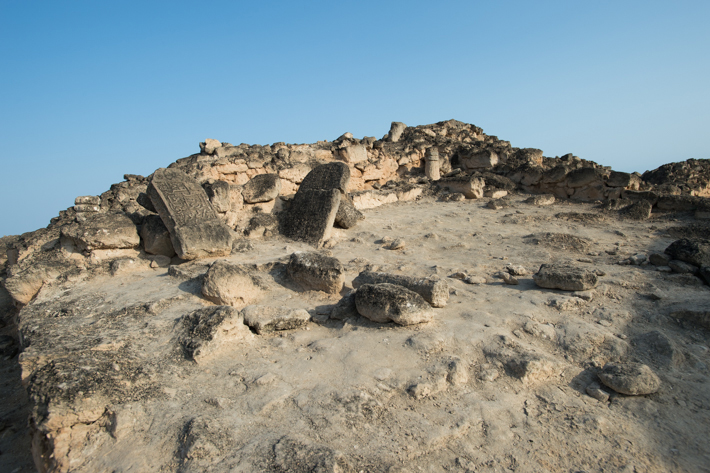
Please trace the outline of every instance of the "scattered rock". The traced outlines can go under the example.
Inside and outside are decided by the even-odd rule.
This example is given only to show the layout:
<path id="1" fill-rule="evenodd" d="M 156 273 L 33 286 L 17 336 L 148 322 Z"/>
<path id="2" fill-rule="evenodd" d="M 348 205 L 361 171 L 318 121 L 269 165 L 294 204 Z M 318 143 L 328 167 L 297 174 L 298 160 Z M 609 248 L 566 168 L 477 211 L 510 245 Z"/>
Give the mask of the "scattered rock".
<path id="1" fill-rule="evenodd" d="M 505 284 L 510 285 L 518 285 L 519 283 L 518 279 L 509 273 L 507 272 L 503 272 L 502 274 L 502 278 Z"/>
<path id="2" fill-rule="evenodd" d="M 254 203 L 267 202 L 275 199 L 279 194 L 281 190 L 281 180 L 277 174 L 261 174 L 255 176 L 243 186 L 242 194 L 245 202 L 250 203 Z"/>
<path id="3" fill-rule="evenodd" d="M 394 322 L 400 325 L 408 325 L 424 323 L 430 321 L 433 316 L 433 312 L 429 304 L 418 294 L 403 287 L 392 284 L 385 283 L 383 284 L 364 284 L 359 287 L 355 295 L 355 302 L 359 314 L 373 321 L 381 323 Z"/>
<path id="4" fill-rule="evenodd" d="M 528 198 L 523 202 L 530 204 L 538 206 L 545 206 L 554 204 L 556 200 L 554 195 L 550 194 L 543 194 L 541 195 L 536 195 Z"/>
<path id="5" fill-rule="evenodd" d="M 449 297 L 449 288 L 448 283 L 444 280 L 435 280 L 397 275 L 383 272 L 367 271 L 363 271 L 352 282 L 354 288 L 358 288 L 365 284 L 380 284 L 385 283 L 392 284 L 404 287 L 419 294 L 430 304 L 434 307 L 445 307 Z"/>
<path id="6" fill-rule="evenodd" d="M 202 294 L 208 299 L 216 304 L 243 307 L 257 301 L 262 295 L 263 291 L 258 281 L 255 277 L 249 270 L 242 266 L 233 264 L 221 260 L 214 263 L 209 269 L 205 275 L 202 284 Z"/>
<path id="7" fill-rule="evenodd" d="M 617 392 L 628 395 L 643 395 L 655 393 L 660 388 L 660 380 L 656 374 L 646 365 L 639 363 L 607 363 L 598 375 L 603 384 Z"/>
<path id="8" fill-rule="evenodd" d="M 698 238 L 694 239 L 683 238 L 674 242 L 665 249 L 665 253 L 673 259 L 683 261 L 699 267 L 710 265 L 710 240 Z"/>
<path id="9" fill-rule="evenodd" d="M 598 382 L 594 382 L 586 387 L 585 392 L 591 397 L 601 402 L 608 402 L 609 398 L 609 393 L 601 389 L 601 387 Z"/>
<path id="10" fill-rule="evenodd" d="M 402 239 L 396 239 L 388 245 L 388 249 L 393 250 L 400 250 L 405 248 L 405 241 Z"/>
<path id="11" fill-rule="evenodd" d="M 300 309 L 293 310 L 286 307 L 271 307 L 255 305 L 251 305 L 244 308 L 242 312 L 244 323 L 259 334 L 278 331 L 294 329 L 305 325 L 311 320 L 311 316 L 306 310 Z"/>
<path id="12" fill-rule="evenodd" d="M 287 268 L 288 274 L 291 279 L 306 290 L 317 290 L 332 294 L 336 294 L 340 292 L 343 286 L 344 280 L 344 268 L 338 259 L 315 252 L 304 253 L 302 252 L 296 252 L 291 255 Z"/>
<path id="13" fill-rule="evenodd" d="M 224 349 L 228 349 L 236 341 L 245 340 L 251 337 L 251 333 L 244 323 L 241 314 L 237 309 L 227 306 L 215 306 L 201 309 L 184 316 L 181 321 L 183 332 L 178 339 L 180 345 L 186 357 L 199 363 L 212 358 Z"/>
<path id="14" fill-rule="evenodd" d="M 687 273 L 690 274 L 694 274 L 698 272 L 698 268 L 691 264 L 678 260 L 672 260 L 668 262 L 667 266 L 669 266 L 673 272 L 683 274 Z"/>
<path id="15" fill-rule="evenodd" d="M 386 140 L 394 143 L 398 142 L 404 131 L 407 127 L 404 123 L 400 122 L 392 122 L 391 127 L 389 132 L 386 136 Z"/>
<path id="16" fill-rule="evenodd" d="M 625 218 L 633 220 L 646 220 L 650 218 L 652 210 L 652 205 L 650 201 L 644 200 L 640 200 L 625 208 L 620 211 L 620 215 Z"/>
<path id="17" fill-rule="evenodd" d="M 558 263 L 552 264 L 543 264 L 533 278 L 537 285 L 544 288 L 557 289 L 572 291 L 585 291 L 594 288 L 597 283 L 597 275 L 592 271 L 569 264 Z"/>
<path id="18" fill-rule="evenodd" d="M 670 261 L 670 257 L 664 254 L 655 252 L 649 254 L 648 258 L 650 263 L 656 266 L 667 266 Z"/>

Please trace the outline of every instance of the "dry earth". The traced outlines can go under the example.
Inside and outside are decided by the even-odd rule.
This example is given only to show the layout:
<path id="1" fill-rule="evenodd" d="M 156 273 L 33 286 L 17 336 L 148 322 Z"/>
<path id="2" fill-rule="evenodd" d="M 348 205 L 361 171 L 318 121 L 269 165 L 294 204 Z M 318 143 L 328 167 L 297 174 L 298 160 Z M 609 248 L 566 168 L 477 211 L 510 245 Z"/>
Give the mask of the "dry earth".
<path id="1" fill-rule="evenodd" d="M 307 309 L 314 320 L 302 328 L 264 334 L 244 333 L 197 362 L 186 358 L 180 347 L 181 316 L 213 304 L 201 296 L 199 277 L 211 259 L 182 264 L 182 279 L 144 264 L 113 276 L 81 272 L 63 285 L 45 286 L 23 313 L 21 329 L 32 332 L 32 343 L 22 355 L 25 368 L 52 359 L 33 375 L 33 420 L 51 415 L 59 436 L 54 446 L 58 471 L 115 472 L 142 471 L 296 471 L 413 472 L 417 471 L 524 472 L 710 472 L 710 363 L 708 329 L 669 316 L 680 309 L 709 309 L 710 288 L 693 275 L 664 273 L 651 264 L 617 264 L 633 255 L 661 252 L 678 237 L 676 229 L 694 222 L 689 214 L 656 212 L 645 221 L 626 220 L 591 203 L 558 202 L 545 208 L 522 202 L 528 195 L 512 195 L 507 208 L 489 209 L 489 198 L 441 203 L 431 197 L 364 210 L 366 219 L 350 230 L 334 230 L 337 243 L 328 250 L 346 266 L 346 288 L 337 295 L 301 290 L 286 278 L 284 264 L 294 251 L 313 251 L 309 246 L 279 237 L 251 242 L 253 249 L 223 259 L 255 267 L 267 289 L 259 304 Z M 452 291 L 447 306 L 435 309 L 433 322 L 411 326 L 374 323 L 354 314 L 340 321 L 328 317 L 333 307 L 351 288 L 351 281 L 364 269 L 446 278 Z M 20 387 L 16 356 L 3 361 L 0 461 L 2 471 L 31 471 L 26 417 L 30 408 Z M 585 392 L 604 363 L 617 360 L 646 362 L 662 380 L 658 393 L 629 397 L 604 388 L 609 400 L 598 400 Z M 531 276 L 543 263 L 568 260 L 603 274 L 594 290 L 576 293 L 538 288 Z M 521 265 L 518 285 L 506 285 L 496 274 Z M 387 250 L 389 238 L 404 240 L 404 249 Z"/>

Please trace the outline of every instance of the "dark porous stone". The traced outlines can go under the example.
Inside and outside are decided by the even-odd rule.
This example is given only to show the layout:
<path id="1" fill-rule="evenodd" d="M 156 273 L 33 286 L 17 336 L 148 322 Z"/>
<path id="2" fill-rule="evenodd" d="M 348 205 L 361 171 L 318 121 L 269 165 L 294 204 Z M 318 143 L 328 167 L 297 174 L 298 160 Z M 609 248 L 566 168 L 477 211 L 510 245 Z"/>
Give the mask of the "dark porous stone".
<path id="1" fill-rule="evenodd" d="M 163 255 L 168 257 L 172 257 L 176 254 L 171 242 L 170 235 L 161 218 L 157 215 L 149 215 L 144 220 L 140 233 L 142 239 L 145 252 L 154 255 Z"/>
<path id="2" fill-rule="evenodd" d="M 162 168 L 155 171 L 147 192 L 153 204 L 170 234 L 174 249 L 180 258 L 188 260 L 206 257 L 228 256 L 231 252 L 233 237 L 232 231 L 219 219 L 204 190 L 196 181 L 179 170 Z"/>
<path id="3" fill-rule="evenodd" d="M 291 203 L 289 210 L 282 223 L 282 233 L 286 236 L 295 240 L 304 241 L 313 245 L 319 247 L 329 238 L 341 200 L 341 192 L 337 189 L 324 190 L 300 188 Z"/>
<path id="4" fill-rule="evenodd" d="M 208 196 L 210 201 L 217 212 L 225 212 L 229 211 L 231 207 L 230 192 L 230 184 L 225 181 L 216 181 L 203 186 Z"/>
<path id="5" fill-rule="evenodd" d="M 341 198 L 339 207 L 336 215 L 335 222 L 340 228 L 348 229 L 353 227 L 361 220 L 365 218 L 363 214 L 358 210 L 356 209 L 352 200 L 349 195 L 342 195 Z"/>
<path id="6" fill-rule="evenodd" d="M 643 395 L 655 393 L 660 388 L 660 380 L 656 374 L 646 365 L 639 363 L 607 363 L 598 375 L 603 384 L 617 392 L 628 395 Z"/>
<path id="7" fill-rule="evenodd" d="M 244 185 L 242 192 L 245 202 L 250 203 L 268 202 L 276 198 L 279 194 L 281 190 L 281 180 L 277 174 L 261 174 L 255 176 L 248 182 Z"/>
<path id="8" fill-rule="evenodd" d="M 701 238 L 684 238 L 674 242 L 663 251 L 673 259 L 683 261 L 699 267 L 710 265 L 710 240 Z"/>
<path id="9" fill-rule="evenodd" d="M 109 212 L 92 215 L 81 223 L 73 223 L 61 229 L 61 237 L 70 239 L 79 250 L 111 249 L 125 249 L 138 247 L 140 240 L 136 225 L 127 215 L 121 212 Z"/>
<path id="10" fill-rule="evenodd" d="M 287 265 L 287 271 L 290 278 L 295 282 L 307 290 L 317 290 L 333 294 L 339 293 L 343 286 L 344 280 L 344 268 L 338 259 L 315 252 L 304 253 L 298 252 L 292 254 Z"/>
<path id="11" fill-rule="evenodd" d="M 399 285 L 419 294 L 430 304 L 435 307 L 442 307 L 446 306 L 449 296 L 449 290 L 448 283 L 444 280 L 434 280 L 401 275 L 397 275 L 383 272 L 367 271 L 363 271 L 352 282 L 354 289 L 366 284 L 381 284 L 385 283 Z"/>
<path id="12" fill-rule="evenodd" d="M 303 180 L 299 188 L 299 192 L 301 189 L 308 190 L 323 190 L 338 189 L 342 194 L 347 193 L 350 180 L 350 169 L 345 163 L 337 162 L 327 163 L 316 167 L 309 172 Z"/>
<path id="13" fill-rule="evenodd" d="M 386 283 L 384 284 L 363 284 L 357 291 L 355 295 L 355 301 L 358 312 L 363 316 L 375 322 L 383 323 L 394 322 L 400 325 L 409 325 L 422 323 L 430 321 L 433 315 L 433 311 L 429 305 L 420 295 L 401 286 Z"/>
<path id="14" fill-rule="evenodd" d="M 633 220 L 647 220 L 651 215 L 652 209 L 652 205 L 649 201 L 645 200 L 640 200 L 623 209 L 620 213 L 622 217 Z"/>
<path id="15" fill-rule="evenodd" d="M 601 174 L 596 169 L 588 167 L 576 169 L 569 172 L 566 177 L 566 182 L 568 186 L 573 188 L 585 186 L 601 180 Z"/>
<path id="16" fill-rule="evenodd" d="M 593 271 L 570 264 L 560 263 L 543 264 L 533 278 L 537 285 L 544 288 L 567 290 L 568 291 L 583 291 L 591 289 L 595 287 L 597 283 L 597 275 Z"/>

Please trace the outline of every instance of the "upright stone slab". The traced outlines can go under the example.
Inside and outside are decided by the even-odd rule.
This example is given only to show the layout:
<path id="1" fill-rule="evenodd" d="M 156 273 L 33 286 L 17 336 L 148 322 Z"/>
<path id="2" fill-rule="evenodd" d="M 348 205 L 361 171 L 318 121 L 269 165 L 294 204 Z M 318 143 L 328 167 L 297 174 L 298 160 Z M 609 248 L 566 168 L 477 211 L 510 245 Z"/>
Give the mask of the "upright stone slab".
<path id="1" fill-rule="evenodd" d="M 342 196 L 346 193 L 350 179 L 350 168 L 343 163 L 336 162 L 317 166 L 303 180 L 292 202 L 282 228 L 282 233 L 286 236 L 293 239 L 307 242 L 319 247 L 328 239 L 340 205 Z"/>
<path id="2" fill-rule="evenodd" d="M 231 251 L 233 237 L 230 229 L 219 219 L 204 190 L 198 183 L 180 170 L 161 168 L 155 172 L 147 192 L 153 204 L 169 232 L 174 249 L 180 258 L 188 260 L 206 257 L 228 256 Z"/>

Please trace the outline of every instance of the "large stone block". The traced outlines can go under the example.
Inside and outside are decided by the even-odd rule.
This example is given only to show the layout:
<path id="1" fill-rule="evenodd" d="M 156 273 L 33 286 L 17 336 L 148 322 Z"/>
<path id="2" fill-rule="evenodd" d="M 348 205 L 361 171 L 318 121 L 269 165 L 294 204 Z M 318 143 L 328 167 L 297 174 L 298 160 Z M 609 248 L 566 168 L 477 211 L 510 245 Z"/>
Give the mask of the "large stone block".
<path id="1" fill-rule="evenodd" d="M 110 213 L 94 214 L 81 223 L 73 223 L 62 228 L 61 233 L 62 238 L 69 239 L 80 250 L 85 251 L 109 249 L 124 249 L 137 247 L 140 242 L 137 227 L 129 217 L 122 213 Z"/>
<path id="2" fill-rule="evenodd" d="M 277 174 L 261 174 L 253 177 L 250 181 L 245 184 L 242 192 L 244 199 L 247 203 L 254 203 L 267 202 L 275 199 L 279 194 L 281 190 L 281 180 Z"/>
<path id="3" fill-rule="evenodd" d="M 383 272 L 363 271 L 353 280 L 352 284 L 354 288 L 358 288 L 362 285 L 367 284 L 380 284 L 385 283 L 399 285 L 419 294 L 429 303 L 435 307 L 442 307 L 446 306 L 449 296 L 449 290 L 448 283 L 444 280 L 434 280 L 409 276 L 392 274 Z"/>
<path id="4" fill-rule="evenodd" d="M 171 242 L 170 235 L 161 218 L 157 215 L 151 215 L 146 217 L 141 228 L 140 234 L 142 239 L 145 252 L 150 254 L 171 257 L 176 254 Z"/>
<path id="5" fill-rule="evenodd" d="M 533 278 L 537 285 L 544 288 L 557 289 L 572 291 L 581 291 L 588 290 L 596 286 L 597 282 L 597 276 L 594 272 L 581 267 L 570 264 L 560 263 L 554 264 L 543 264 Z"/>
<path id="6" fill-rule="evenodd" d="M 350 168 L 343 163 L 338 162 L 334 162 L 318 166 L 310 171 L 303 180 L 299 190 L 322 189 L 326 190 L 333 189 L 337 189 L 343 193 L 347 193 L 350 180 Z"/>
<path id="7" fill-rule="evenodd" d="M 401 325 L 412 325 L 430 321 L 434 315 L 430 306 L 420 295 L 401 286 L 386 283 L 384 284 L 364 284 L 356 291 L 355 300 L 357 310 L 361 315 L 375 322 L 386 323 L 391 321 Z"/>
<path id="8" fill-rule="evenodd" d="M 330 236 L 341 200 L 341 193 L 338 189 L 324 190 L 305 190 L 299 189 L 291 204 L 291 206 L 282 226 L 282 233 L 291 239 L 307 242 L 317 247 L 321 246 Z"/>
<path id="9" fill-rule="evenodd" d="M 240 265 L 236 265 L 223 261 L 216 261 L 209 269 L 204 277 L 202 287 L 202 294 L 208 299 L 216 304 L 227 305 L 238 307 L 243 307 L 259 300 L 263 292 L 258 280 L 251 274 L 249 270 Z"/>
<path id="10" fill-rule="evenodd" d="M 469 199 L 475 199 L 484 197 L 485 180 L 479 177 L 469 176 L 464 174 L 441 179 L 437 182 L 440 186 L 448 188 L 451 192 L 462 193 Z"/>
<path id="11" fill-rule="evenodd" d="M 287 268 L 288 275 L 291 279 L 302 287 L 307 290 L 317 290 L 333 294 L 339 293 L 343 286 L 344 280 L 344 268 L 338 259 L 313 252 L 306 253 L 298 252 L 291 255 Z"/>
<path id="12" fill-rule="evenodd" d="M 174 249 L 180 258 L 188 260 L 205 257 L 225 256 L 230 254 L 233 240 L 233 233 L 218 217 L 202 187 L 193 179 L 180 170 L 160 168 L 154 174 L 147 192 L 155 208 L 169 231 Z"/>

